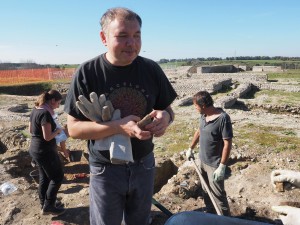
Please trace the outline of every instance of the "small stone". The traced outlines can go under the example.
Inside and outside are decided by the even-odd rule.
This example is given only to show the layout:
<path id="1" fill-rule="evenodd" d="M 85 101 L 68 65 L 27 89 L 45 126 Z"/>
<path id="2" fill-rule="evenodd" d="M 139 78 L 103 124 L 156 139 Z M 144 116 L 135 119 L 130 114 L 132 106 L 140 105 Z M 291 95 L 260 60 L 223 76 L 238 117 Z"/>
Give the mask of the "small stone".
<path id="1" fill-rule="evenodd" d="M 276 191 L 280 192 L 284 192 L 284 183 L 282 182 L 276 182 L 275 184 L 276 188 L 275 186 Z"/>

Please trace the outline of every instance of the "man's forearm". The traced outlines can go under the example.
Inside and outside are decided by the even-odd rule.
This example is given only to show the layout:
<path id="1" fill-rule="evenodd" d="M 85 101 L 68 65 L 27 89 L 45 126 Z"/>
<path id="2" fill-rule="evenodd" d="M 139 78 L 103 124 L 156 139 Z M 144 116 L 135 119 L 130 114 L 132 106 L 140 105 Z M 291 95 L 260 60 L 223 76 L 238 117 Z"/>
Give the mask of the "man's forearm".
<path id="1" fill-rule="evenodd" d="M 95 140 L 104 138 L 112 135 L 117 133 L 116 122 L 114 121 L 107 122 L 102 124 L 90 121 L 85 121 L 73 120 L 73 118 L 69 119 L 69 116 L 68 119 L 68 130 L 70 137 L 77 139 L 83 139 L 87 140 L 88 139 Z"/>
<path id="2" fill-rule="evenodd" d="M 197 144 L 198 144 L 200 135 L 200 130 L 198 129 L 194 134 L 190 147 L 192 149 L 194 149 Z"/>
<path id="3" fill-rule="evenodd" d="M 222 140 L 224 141 L 223 151 L 222 152 L 221 163 L 225 165 L 227 164 L 230 154 L 232 145 L 232 139 L 226 139 Z"/>

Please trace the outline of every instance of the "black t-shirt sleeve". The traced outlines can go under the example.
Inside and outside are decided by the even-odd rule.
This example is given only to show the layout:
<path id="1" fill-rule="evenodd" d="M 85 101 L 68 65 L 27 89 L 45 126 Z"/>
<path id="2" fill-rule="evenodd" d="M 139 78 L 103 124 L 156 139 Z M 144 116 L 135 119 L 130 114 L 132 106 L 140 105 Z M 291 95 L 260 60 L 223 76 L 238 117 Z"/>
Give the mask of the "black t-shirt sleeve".
<path id="1" fill-rule="evenodd" d="M 231 120 L 229 115 L 228 114 L 224 114 L 224 116 L 222 120 L 222 135 L 223 139 L 229 139 L 233 138 L 233 132 Z"/>
<path id="2" fill-rule="evenodd" d="M 76 106 L 76 101 L 78 101 L 78 95 L 84 95 L 85 97 L 87 92 L 86 87 L 87 87 L 86 83 L 85 74 L 82 69 L 83 68 L 78 68 L 80 69 L 77 69 L 73 77 L 70 87 L 69 91 L 68 91 L 64 106 L 64 111 L 68 114 L 80 120 L 87 120 L 87 119 L 80 111 Z"/>
<path id="3" fill-rule="evenodd" d="M 158 76 L 159 76 L 159 83 L 160 93 L 154 106 L 154 109 L 163 110 L 170 105 L 174 101 L 177 96 L 177 94 L 171 84 L 163 71 L 159 65 L 155 63 L 154 67 Z"/>
<path id="4" fill-rule="evenodd" d="M 69 91 L 68 91 L 64 107 L 64 111 L 68 114 L 79 120 L 88 121 L 89 119 L 84 116 L 76 106 L 76 101 L 78 101 L 78 97 L 81 95 L 85 96 L 90 101 L 89 96 L 91 92 L 96 92 L 98 96 L 103 88 L 105 84 L 103 76 L 103 68 L 100 66 L 103 64 L 102 59 L 102 54 L 92 59 L 81 64 L 77 69 L 74 74 L 70 87 Z"/>
<path id="5" fill-rule="evenodd" d="M 56 129 L 56 125 L 51 115 L 48 111 L 39 109 L 34 109 L 31 114 L 30 116 L 30 120 L 32 128 L 32 134 L 40 136 L 43 136 L 42 127 L 44 125 L 47 123 L 50 123 L 52 131 L 53 131 Z"/>
<path id="6" fill-rule="evenodd" d="M 43 126 L 47 123 L 51 123 L 51 125 L 54 125 L 50 122 L 52 122 L 52 118 L 50 113 L 48 112 L 46 112 L 42 114 L 41 117 L 41 126 Z"/>

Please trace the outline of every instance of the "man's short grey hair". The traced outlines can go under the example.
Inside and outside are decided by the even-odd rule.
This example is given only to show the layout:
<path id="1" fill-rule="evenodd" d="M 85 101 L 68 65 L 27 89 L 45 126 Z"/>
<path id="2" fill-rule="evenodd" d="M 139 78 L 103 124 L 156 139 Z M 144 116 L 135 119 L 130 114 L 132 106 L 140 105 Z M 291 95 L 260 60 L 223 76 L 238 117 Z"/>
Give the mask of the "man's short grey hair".
<path id="1" fill-rule="evenodd" d="M 112 8 L 107 10 L 103 15 L 100 20 L 100 24 L 103 31 L 105 32 L 107 29 L 108 24 L 115 20 L 117 18 L 123 20 L 131 21 L 133 20 L 137 20 L 141 28 L 142 26 L 142 21 L 139 15 L 132 11 L 126 8 L 120 7 L 115 7 L 117 8 Z"/>

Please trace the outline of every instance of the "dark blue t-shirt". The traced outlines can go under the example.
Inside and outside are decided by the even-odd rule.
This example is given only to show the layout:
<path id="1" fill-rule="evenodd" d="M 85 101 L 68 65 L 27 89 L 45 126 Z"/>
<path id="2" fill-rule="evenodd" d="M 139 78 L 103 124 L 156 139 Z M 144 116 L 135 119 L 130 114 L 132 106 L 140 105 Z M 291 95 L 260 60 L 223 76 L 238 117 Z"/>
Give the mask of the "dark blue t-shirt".
<path id="1" fill-rule="evenodd" d="M 206 123 L 205 116 L 206 115 L 202 115 L 200 119 L 200 141 L 199 139 L 200 145 L 200 160 L 206 164 L 216 168 L 219 164 L 221 159 L 223 147 L 224 145 L 223 139 L 230 139 L 233 137 L 233 133 L 231 120 L 228 114 L 223 111 L 220 116 L 213 120 Z"/>
<path id="2" fill-rule="evenodd" d="M 132 114 L 142 118 L 154 109 L 163 110 L 173 102 L 177 95 L 164 73 L 157 63 L 151 60 L 138 56 L 129 66 L 115 66 L 107 61 L 104 54 L 82 64 L 77 70 L 75 74 L 65 102 L 65 112 L 70 115 L 80 120 L 88 120 L 76 107 L 76 103 L 79 95 L 84 95 L 88 100 L 90 92 L 96 92 L 98 96 L 105 93 L 106 99 L 111 101 L 115 109 L 120 109 L 122 118 Z M 140 159 L 150 153 L 153 149 L 152 139 L 142 141 L 136 138 L 131 138 L 133 158 L 136 160 Z M 89 140 L 88 144 L 90 156 L 90 165 L 96 165 L 103 162 L 109 162 L 109 151 L 99 151 L 94 144 L 94 140 Z"/>

